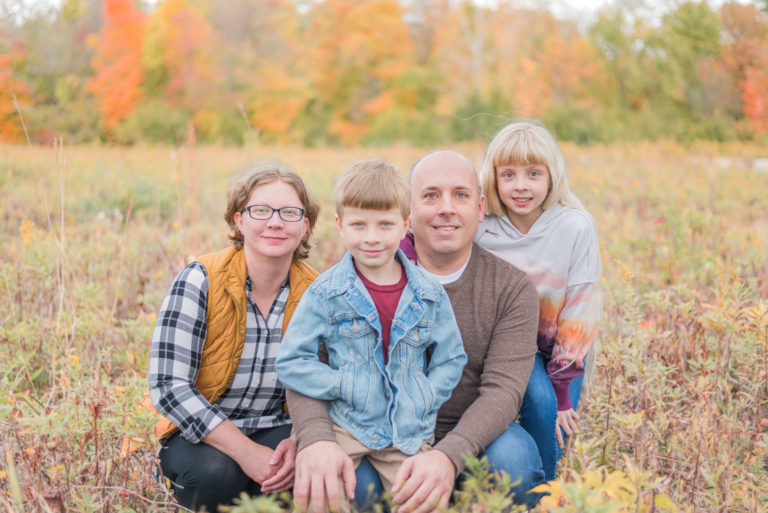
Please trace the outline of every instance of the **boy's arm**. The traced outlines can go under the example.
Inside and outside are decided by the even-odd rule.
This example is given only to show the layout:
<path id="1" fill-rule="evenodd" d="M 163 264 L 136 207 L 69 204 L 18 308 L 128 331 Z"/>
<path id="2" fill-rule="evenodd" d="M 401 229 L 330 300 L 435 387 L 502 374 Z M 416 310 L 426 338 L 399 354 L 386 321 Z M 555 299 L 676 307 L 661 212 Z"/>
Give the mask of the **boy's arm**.
<path id="1" fill-rule="evenodd" d="M 430 337 L 433 350 L 427 372 L 427 377 L 436 395 L 436 408 L 449 399 L 455 386 L 459 383 L 467 358 L 459 329 L 448 296 L 444 295 L 438 304 L 436 317 Z"/>
<path id="2" fill-rule="evenodd" d="M 331 331 L 328 316 L 313 290 L 309 288 L 304 294 L 282 339 L 275 364 L 279 380 L 288 388 L 317 399 L 329 400 L 337 398 L 340 387 L 341 373 L 320 361 L 318 354 L 318 348 L 322 342 L 328 339 Z"/>

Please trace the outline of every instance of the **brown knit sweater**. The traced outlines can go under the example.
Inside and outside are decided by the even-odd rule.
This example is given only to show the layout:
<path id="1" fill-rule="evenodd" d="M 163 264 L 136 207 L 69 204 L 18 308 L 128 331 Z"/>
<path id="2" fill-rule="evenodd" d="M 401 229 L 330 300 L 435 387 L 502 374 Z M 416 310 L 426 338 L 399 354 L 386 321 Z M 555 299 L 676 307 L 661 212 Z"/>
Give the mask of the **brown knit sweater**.
<path id="1" fill-rule="evenodd" d="M 439 410 L 435 434 L 437 442 L 434 447 L 442 451 L 452 460 L 458 472 L 464 469 L 464 456 L 481 452 L 513 422 L 521 405 L 533 364 L 536 351 L 539 304 L 536 289 L 528 277 L 521 271 L 474 244 L 469 262 L 460 279 L 445 286 L 460 329 L 468 359 L 461 378 L 451 397 Z M 335 439 L 327 412 L 327 403 L 287 390 L 288 408 L 296 430 L 299 450 L 316 441 Z"/>

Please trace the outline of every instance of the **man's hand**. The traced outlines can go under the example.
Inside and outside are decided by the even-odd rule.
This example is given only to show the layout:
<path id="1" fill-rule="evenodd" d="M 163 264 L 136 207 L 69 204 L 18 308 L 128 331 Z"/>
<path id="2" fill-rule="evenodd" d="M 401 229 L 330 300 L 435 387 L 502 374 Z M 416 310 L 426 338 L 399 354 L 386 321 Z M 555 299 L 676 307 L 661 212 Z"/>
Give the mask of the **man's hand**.
<path id="1" fill-rule="evenodd" d="M 562 450 L 565 446 L 561 431 L 560 429 L 562 429 L 569 438 L 577 429 L 577 422 L 579 419 L 578 413 L 572 409 L 567 410 L 559 411 L 558 410 L 555 431 L 557 443 Z"/>
<path id="2" fill-rule="evenodd" d="M 353 500 L 356 481 L 354 467 L 352 461 L 335 441 L 317 441 L 307 446 L 297 453 L 296 460 L 294 491 L 294 498 L 295 504 L 300 511 L 307 511 L 310 500 L 312 505 L 312 513 L 323 513 L 325 509 L 325 499 L 327 498 L 330 509 L 337 512 L 341 510 L 341 500 L 339 486 L 339 476 L 342 477 L 347 498 Z"/>
<path id="3" fill-rule="evenodd" d="M 394 480 L 392 492 L 394 504 L 400 505 L 399 512 L 404 513 L 427 513 L 447 505 L 454 487 L 456 476 L 455 466 L 446 454 L 435 449 L 420 453 L 406 459 L 398 470 Z"/>
<path id="4" fill-rule="evenodd" d="M 278 444 L 269 461 L 269 465 L 276 469 L 276 472 L 270 477 L 261 483 L 261 490 L 266 493 L 271 492 L 278 492 L 290 489 L 293 483 L 294 477 L 296 450 L 295 437 L 291 436 Z"/>

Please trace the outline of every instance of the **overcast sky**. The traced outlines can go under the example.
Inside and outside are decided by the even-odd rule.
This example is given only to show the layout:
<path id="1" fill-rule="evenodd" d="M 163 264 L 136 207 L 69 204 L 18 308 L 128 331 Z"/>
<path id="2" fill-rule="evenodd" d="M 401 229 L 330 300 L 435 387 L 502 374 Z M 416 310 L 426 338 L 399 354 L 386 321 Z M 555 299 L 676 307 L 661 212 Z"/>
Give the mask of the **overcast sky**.
<path id="1" fill-rule="evenodd" d="M 511 0 L 511 4 L 523 7 L 547 8 L 553 12 L 557 17 L 575 20 L 582 26 L 588 26 L 600 8 L 611 4 L 620 3 L 625 5 L 646 6 L 641 11 L 643 15 L 653 18 L 659 17 L 686 0 Z M 37 5 L 60 5 L 63 0 L 0 0 L 0 7 L 11 7 L 14 12 L 21 6 L 32 8 Z M 718 9 L 726 0 L 706 0 L 713 9 Z M 500 0 L 474 0 L 479 4 L 498 4 Z M 756 2 L 748 0 L 736 0 L 742 3 L 747 4 Z M 158 0 L 143 0 L 150 5 Z M 222 8 L 226 8 L 226 2 L 222 2 Z"/>

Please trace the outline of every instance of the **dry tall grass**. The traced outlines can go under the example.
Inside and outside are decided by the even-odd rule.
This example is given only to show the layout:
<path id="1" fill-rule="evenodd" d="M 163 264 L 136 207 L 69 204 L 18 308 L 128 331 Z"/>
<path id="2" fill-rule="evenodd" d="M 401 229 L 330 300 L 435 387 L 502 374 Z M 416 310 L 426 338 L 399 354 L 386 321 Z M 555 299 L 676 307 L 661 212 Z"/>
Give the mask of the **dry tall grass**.
<path id="1" fill-rule="evenodd" d="M 295 167 L 307 179 L 323 206 L 310 263 L 322 270 L 339 257 L 342 247 L 331 224 L 333 179 L 356 159 L 377 155 L 388 159 L 405 169 L 424 151 L 404 145 L 377 149 L 223 148 L 31 148 L 0 146 L 0 292 L 4 306 L 0 315 L 0 441 L 3 450 L 0 477 L 0 503 L 6 511 L 174 511 L 168 496 L 150 477 L 155 458 L 151 451 L 125 452 L 124 438 L 151 445 L 152 416 L 139 404 L 146 387 L 149 342 L 157 310 L 173 276 L 191 257 L 227 244 L 221 215 L 228 177 L 260 158 L 277 158 Z M 561 476 L 552 486 L 546 511 L 763 511 L 768 495 L 768 174 L 750 168 L 751 157 L 762 156 L 759 148 L 738 146 L 681 147 L 664 144 L 590 148 L 564 147 L 573 186 L 600 223 L 606 304 L 595 387 L 583 406 L 580 430 L 563 461 Z M 497 511 L 505 506 L 496 493 L 475 489 L 475 499 L 457 502 L 456 510 Z M 481 146 L 459 148 L 479 162 Z"/>

